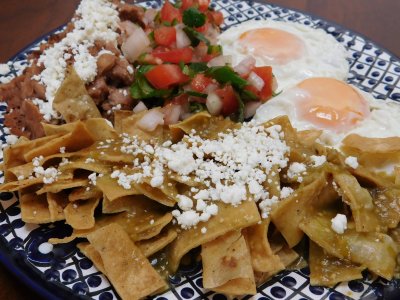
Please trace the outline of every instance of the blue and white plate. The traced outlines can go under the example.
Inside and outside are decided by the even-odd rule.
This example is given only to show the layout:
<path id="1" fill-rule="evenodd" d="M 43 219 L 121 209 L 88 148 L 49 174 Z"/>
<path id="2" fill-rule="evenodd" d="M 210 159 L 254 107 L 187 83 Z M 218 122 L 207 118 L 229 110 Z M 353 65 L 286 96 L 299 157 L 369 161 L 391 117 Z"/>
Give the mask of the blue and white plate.
<path id="1" fill-rule="evenodd" d="M 51 237 L 63 237 L 70 234 L 70 229 L 61 222 L 55 224 L 38 226 L 25 224 L 21 219 L 17 198 L 12 193 L 0 193 L 0 260 L 25 283 L 34 289 L 42 296 L 49 299 L 91 299 L 106 300 L 119 298 L 109 282 L 77 248 L 73 242 L 65 245 L 56 245 L 51 253 L 44 255 L 37 248 Z M 383 100 L 387 99 L 400 100 L 400 60 L 392 54 L 363 37 L 339 26 L 309 15 L 288 9 L 257 2 L 225 0 L 216 0 L 211 6 L 224 13 L 225 21 L 224 30 L 232 25 L 251 19 L 264 19 L 287 20 L 304 24 L 311 27 L 324 29 L 346 47 L 350 53 L 349 63 L 351 67 L 349 82 Z M 363 279 L 339 284 L 333 288 L 313 287 L 309 286 L 309 269 L 305 268 L 298 271 L 283 271 L 264 284 L 258 287 L 258 294 L 252 299 L 317 299 L 337 300 L 342 299 L 400 299 L 400 282 L 395 281 L 390 282 L 376 278 L 365 272 Z M 223 300 L 227 297 L 203 289 L 202 284 L 201 265 L 196 265 L 179 272 L 176 276 L 170 278 L 171 290 L 155 298 L 160 300 L 173 299 L 204 299 Z M 8 75 L 0 76 L 0 83 L 19 74 L 27 64 L 26 57 L 31 51 L 38 48 L 38 44 L 47 38 L 43 37 L 16 55 L 8 64 L 11 70 Z M 158 7 L 161 1 L 142 1 L 142 5 L 149 7 Z M 4 121 L 3 117 L 5 110 L 4 104 L 0 109 L 0 124 Z M 5 142 L 4 126 L 0 125 L 1 141 Z"/>

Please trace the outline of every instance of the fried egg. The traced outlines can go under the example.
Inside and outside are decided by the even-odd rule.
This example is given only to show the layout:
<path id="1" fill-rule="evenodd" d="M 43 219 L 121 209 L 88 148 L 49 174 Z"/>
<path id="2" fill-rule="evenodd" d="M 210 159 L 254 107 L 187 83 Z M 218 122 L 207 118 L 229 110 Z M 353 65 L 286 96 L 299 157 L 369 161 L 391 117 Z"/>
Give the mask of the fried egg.
<path id="1" fill-rule="evenodd" d="M 400 136 L 400 126 L 398 126 L 398 119 L 400 115 L 400 103 L 389 100 L 384 101 L 375 99 L 373 96 L 346 83 L 332 78 L 319 77 L 306 79 L 260 106 L 256 112 L 254 119 L 257 123 L 262 123 L 279 116 L 287 115 L 291 122 L 293 127 L 299 130 L 317 129 L 322 131 L 320 141 L 326 145 L 339 148 L 342 140 L 349 134 L 354 133 L 365 137 L 380 138 Z"/>
<path id="2" fill-rule="evenodd" d="M 279 90 L 284 90 L 298 83 L 307 78 L 314 77 L 330 77 L 342 80 L 347 78 L 349 71 L 349 64 L 347 60 L 347 53 L 344 47 L 331 36 L 321 29 L 314 29 L 302 24 L 264 20 L 257 21 L 251 20 L 230 28 L 219 36 L 219 42 L 223 47 L 224 55 L 231 55 L 233 67 L 249 56 L 253 56 L 256 60 L 256 66 L 272 66 L 274 74 L 277 80 Z"/>

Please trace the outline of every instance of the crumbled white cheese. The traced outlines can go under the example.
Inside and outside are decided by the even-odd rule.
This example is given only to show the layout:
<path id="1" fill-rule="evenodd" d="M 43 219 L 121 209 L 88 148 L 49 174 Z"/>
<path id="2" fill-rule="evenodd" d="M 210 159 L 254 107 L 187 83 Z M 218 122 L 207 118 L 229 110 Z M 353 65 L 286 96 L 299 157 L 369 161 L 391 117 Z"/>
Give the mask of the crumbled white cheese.
<path id="1" fill-rule="evenodd" d="M 92 158 L 87 158 L 85 161 L 85 163 L 89 164 L 87 163 L 93 163 L 96 161 Z"/>
<path id="2" fill-rule="evenodd" d="M 59 153 L 65 153 L 66 149 L 66 147 L 60 147 L 59 151 L 61 152 Z"/>
<path id="3" fill-rule="evenodd" d="M 294 190 L 292 188 L 288 187 L 283 187 L 281 190 L 280 196 L 283 200 L 284 199 L 288 197 L 292 194 Z"/>
<path id="4" fill-rule="evenodd" d="M 6 75 L 11 71 L 9 66 L 6 64 L 0 64 L 0 75 Z"/>
<path id="5" fill-rule="evenodd" d="M 88 177 L 90 184 L 95 185 L 97 184 L 97 175 L 94 171 L 94 173 L 91 173 Z"/>
<path id="6" fill-rule="evenodd" d="M 313 164 L 313 167 L 318 167 L 322 165 L 326 162 L 326 156 L 322 155 L 322 156 L 313 155 L 311 156 L 310 157 Z"/>
<path id="7" fill-rule="evenodd" d="M 302 182 L 302 177 L 299 175 L 303 172 L 306 171 L 306 167 L 305 164 L 296 162 L 293 162 L 289 167 L 287 173 L 287 177 L 291 179 L 296 178 L 298 182 Z"/>
<path id="8" fill-rule="evenodd" d="M 5 138 L 7 145 L 11 145 L 15 144 L 18 140 L 18 136 L 14 135 L 7 135 Z"/>
<path id="9" fill-rule="evenodd" d="M 97 71 L 97 57 L 92 56 L 89 52 L 89 48 L 93 46 L 95 41 L 99 40 L 108 41 L 116 43 L 118 35 L 117 30 L 119 21 L 120 21 L 116 5 L 106 0 L 82 0 L 76 12 L 77 16 L 74 20 L 74 29 L 65 36 L 60 42 L 56 43 L 51 47 L 45 50 L 38 60 L 38 64 L 43 64 L 45 68 L 40 74 L 31 78 L 43 84 L 46 88 L 46 98 L 51 107 L 55 94 L 65 77 L 65 73 L 67 66 L 67 60 L 71 58 L 70 51 L 72 54 L 74 68 L 83 81 L 88 82 L 92 81 L 96 75 Z"/>
<path id="10" fill-rule="evenodd" d="M 201 229 L 201 233 L 204 234 L 207 232 L 207 228 L 206 227 L 202 227 Z"/>
<path id="11" fill-rule="evenodd" d="M 345 164 L 354 169 L 356 169 L 359 165 L 357 158 L 357 157 L 350 156 L 345 159 Z"/>
<path id="12" fill-rule="evenodd" d="M 344 232 L 347 228 L 347 218 L 345 215 L 341 214 L 337 214 L 334 218 L 331 219 L 331 226 L 332 230 L 339 234 L 343 234 Z"/>
<path id="13" fill-rule="evenodd" d="M 178 198 L 178 205 L 181 210 L 186 211 L 192 209 L 193 205 L 193 201 L 188 197 L 183 195 L 179 195 Z"/>

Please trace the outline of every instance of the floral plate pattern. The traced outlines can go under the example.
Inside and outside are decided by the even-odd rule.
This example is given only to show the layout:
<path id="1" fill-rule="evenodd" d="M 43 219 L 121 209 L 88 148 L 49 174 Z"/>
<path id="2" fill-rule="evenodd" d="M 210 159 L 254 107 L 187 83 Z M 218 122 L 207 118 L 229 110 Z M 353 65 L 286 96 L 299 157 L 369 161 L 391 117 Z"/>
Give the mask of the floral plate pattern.
<path id="1" fill-rule="evenodd" d="M 52 237 L 63 237 L 69 235 L 71 230 L 61 222 L 41 226 L 25 224 L 21 219 L 20 210 L 16 196 L 10 193 L 0 193 L 0 261 L 24 282 L 46 299 L 94 299 L 103 300 L 120 299 L 108 281 L 76 247 L 74 242 L 55 246 L 52 252 L 46 255 L 39 252 L 38 247 Z M 372 93 L 374 97 L 384 100 L 389 99 L 400 101 L 400 60 L 392 54 L 359 35 L 330 22 L 296 11 L 260 2 L 225 0 L 216 0 L 211 5 L 217 10 L 221 11 L 225 17 L 224 30 L 236 24 L 252 19 L 258 20 L 263 19 L 284 20 L 301 23 L 314 28 L 321 28 L 333 36 L 348 49 L 349 55 L 350 73 L 348 81 L 363 90 Z M 263 300 L 276 299 L 312 299 L 321 300 L 362 299 L 366 300 L 383 299 L 400 299 L 400 281 L 394 280 L 389 282 L 372 276 L 365 271 L 363 279 L 338 284 L 333 288 L 315 287 L 309 286 L 309 269 L 305 268 L 297 271 L 283 271 L 257 288 L 258 294 L 252 297 L 248 296 L 242 298 Z M 202 284 L 201 265 L 197 264 L 180 270 L 178 274 L 170 278 L 171 289 L 166 293 L 155 298 L 159 300 L 176 299 L 183 300 L 202 299 L 223 300 L 228 299 L 223 295 L 204 290 Z M 20 74 L 27 64 L 27 56 L 49 35 L 41 38 L 23 50 L 7 63 L 10 68 L 10 73 L 0 76 L 0 82 L 5 82 Z M 0 139 L 4 144 L 6 135 L 3 125 L 5 110 L 3 103 L 0 107 Z M 145 7 L 159 7 L 162 1 L 140 1 Z M 2 152 L 0 152 L 0 159 L 2 162 Z"/>

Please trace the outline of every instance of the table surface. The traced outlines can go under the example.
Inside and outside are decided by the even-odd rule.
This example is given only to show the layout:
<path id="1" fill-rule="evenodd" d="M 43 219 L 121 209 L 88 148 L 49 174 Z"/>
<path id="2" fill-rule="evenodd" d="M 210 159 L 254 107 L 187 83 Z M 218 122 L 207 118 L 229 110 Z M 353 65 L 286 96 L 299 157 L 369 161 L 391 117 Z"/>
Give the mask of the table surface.
<path id="1" fill-rule="evenodd" d="M 328 20 L 333 21 L 366 36 L 400 58 L 400 39 L 398 39 L 398 30 L 400 26 L 400 19 L 398 15 L 400 4 L 400 0 L 323 0 L 272 0 L 267 2 L 307 12 Z M 79 0 L 39 0 L 31 1 L 1 0 L 0 19 L 0 63 L 3 63 L 34 40 L 65 23 L 70 19 Z M 16 300 L 29 299 L 41 299 L 38 297 L 33 297 L 32 292 L 27 288 L 22 286 L 4 267 L 0 266 L 0 299 Z"/>

